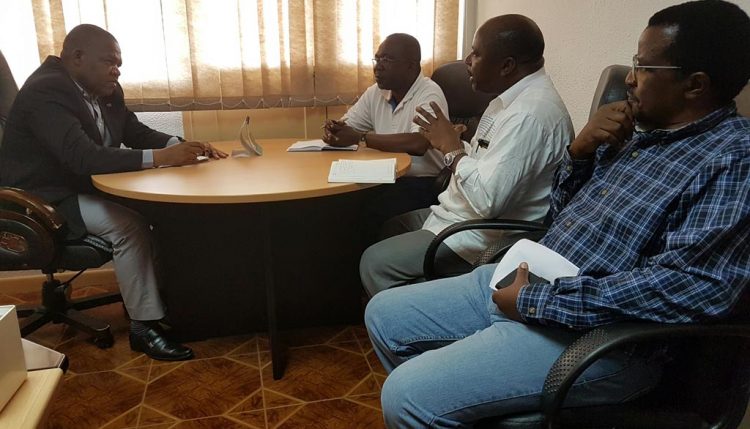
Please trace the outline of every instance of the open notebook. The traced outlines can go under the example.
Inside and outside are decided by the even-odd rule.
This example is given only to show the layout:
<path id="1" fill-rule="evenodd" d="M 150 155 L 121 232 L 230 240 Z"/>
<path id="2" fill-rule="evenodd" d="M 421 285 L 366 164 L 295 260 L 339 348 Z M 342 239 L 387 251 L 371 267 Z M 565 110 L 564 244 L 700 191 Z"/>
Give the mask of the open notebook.
<path id="1" fill-rule="evenodd" d="M 388 158 L 390 159 L 368 160 L 340 160 L 332 162 L 329 174 L 328 183 L 395 183 L 396 158 Z"/>
<path id="2" fill-rule="evenodd" d="M 521 239 L 512 246 L 498 264 L 493 274 L 489 287 L 493 289 L 505 287 L 515 281 L 516 271 L 521 262 L 527 262 L 529 269 L 530 284 L 540 282 L 553 283 L 556 278 L 578 276 L 579 268 L 561 255 L 543 245 L 527 239 Z"/>
<path id="3" fill-rule="evenodd" d="M 326 150 L 349 151 L 355 151 L 359 148 L 358 144 L 354 144 L 349 146 L 345 146 L 341 147 L 329 145 L 320 139 L 311 140 L 298 141 L 290 146 L 287 150 L 289 152 L 295 152 L 318 151 Z"/>

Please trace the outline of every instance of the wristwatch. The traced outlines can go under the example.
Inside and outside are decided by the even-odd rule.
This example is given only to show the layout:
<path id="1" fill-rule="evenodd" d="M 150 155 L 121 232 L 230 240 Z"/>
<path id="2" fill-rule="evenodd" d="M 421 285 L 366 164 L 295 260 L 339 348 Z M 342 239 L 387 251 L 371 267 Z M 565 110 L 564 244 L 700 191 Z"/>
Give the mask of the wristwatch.
<path id="1" fill-rule="evenodd" d="M 447 153 L 444 156 L 444 163 L 446 167 L 451 167 L 451 166 L 455 160 L 458 155 L 462 154 L 466 155 L 467 153 L 465 149 L 461 148 Z"/>
<path id="2" fill-rule="evenodd" d="M 365 131 L 360 135 L 359 142 L 366 144 L 366 137 L 369 132 L 370 131 Z"/>

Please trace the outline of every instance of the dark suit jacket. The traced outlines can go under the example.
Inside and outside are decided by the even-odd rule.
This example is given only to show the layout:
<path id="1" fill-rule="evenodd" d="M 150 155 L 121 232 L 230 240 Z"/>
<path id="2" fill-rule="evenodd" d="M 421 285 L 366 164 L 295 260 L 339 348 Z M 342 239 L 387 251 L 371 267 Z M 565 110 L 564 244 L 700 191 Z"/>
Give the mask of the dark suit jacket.
<path id="1" fill-rule="evenodd" d="M 122 88 L 118 85 L 113 95 L 99 99 L 102 116 L 115 144 L 123 143 L 131 149 L 104 146 L 96 125 L 79 89 L 57 57 L 49 56 L 44 62 L 28 79 L 18 93 L 9 114 L 0 151 L 0 185 L 20 188 L 37 195 L 57 207 L 68 222 L 68 238 L 78 238 L 86 234 L 77 200 L 77 194 L 96 192 L 89 177 L 94 174 L 111 173 L 142 169 L 142 151 L 132 149 L 152 149 L 164 147 L 171 136 L 151 129 L 138 121 L 135 115 L 125 106 Z"/>

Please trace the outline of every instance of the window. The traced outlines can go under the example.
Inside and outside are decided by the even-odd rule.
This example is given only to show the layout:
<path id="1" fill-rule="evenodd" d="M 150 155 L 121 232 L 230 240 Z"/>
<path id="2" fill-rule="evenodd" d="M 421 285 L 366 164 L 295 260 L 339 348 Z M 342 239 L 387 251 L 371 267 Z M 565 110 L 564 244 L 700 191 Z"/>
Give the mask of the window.
<path id="1" fill-rule="evenodd" d="M 59 55 L 65 34 L 79 23 L 91 23 L 107 29 L 119 40 L 123 58 L 121 81 L 129 104 L 134 110 L 158 111 L 164 110 L 223 109 L 286 106 L 307 106 L 350 103 L 373 83 L 371 59 L 380 41 L 393 32 L 407 32 L 418 38 L 422 47 L 423 73 L 430 75 L 435 66 L 457 58 L 460 0 L 3 0 L 0 12 L 0 45 L 19 81 L 25 79 L 47 55 Z"/>

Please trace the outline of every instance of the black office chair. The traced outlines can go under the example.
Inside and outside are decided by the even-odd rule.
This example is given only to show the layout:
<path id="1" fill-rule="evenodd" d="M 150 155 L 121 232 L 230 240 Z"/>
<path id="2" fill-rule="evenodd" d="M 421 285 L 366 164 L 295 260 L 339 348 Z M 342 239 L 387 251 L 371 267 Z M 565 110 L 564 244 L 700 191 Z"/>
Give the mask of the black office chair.
<path id="1" fill-rule="evenodd" d="M 477 423 L 477 427 L 483 429 L 597 428 L 678 429 L 698 428 L 725 429 L 736 428 L 744 417 L 750 394 L 750 324 L 744 320 L 733 320 L 718 324 L 664 324 L 641 322 L 619 323 L 596 328 L 585 333 L 564 351 L 550 369 L 544 384 L 539 410 L 485 419 Z M 566 396 L 576 379 L 593 363 L 613 350 L 634 346 L 668 348 L 671 361 L 665 364 L 661 380 L 654 390 L 635 400 L 620 404 L 572 408 L 562 408 Z M 496 229 L 525 232 L 530 239 L 539 239 L 546 231 L 549 219 L 544 223 L 507 220 L 469 221 L 453 225 L 437 236 L 428 250 L 425 261 L 425 274 L 433 278 L 437 276 L 434 259 L 438 245 L 450 235 L 470 229 Z M 591 115 L 603 104 L 626 98 L 624 80 L 630 68 L 626 66 L 609 66 L 602 72 L 591 110 Z M 499 260 L 513 243 L 502 242 L 493 246 L 480 256 L 475 265 Z"/>
<path id="2" fill-rule="evenodd" d="M 112 255 L 111 245 L 99 237 L 90 234 L 76 242 L 64 241 L 64 220 L 51 206 L 35 196 L 22 190 L 8 187 L 0 187 L 0 271 L 40 269 L 47 277 L 42 286 L 42 304 L 37 308 L 22 306 L 16 310 L 21 320 L 21 335 L 26 336 L 48 322 L 65 323 L 93 336 L 94 343 L 101 348 L 110 347 L 114 342 L 109 324 L 85 315 L 80 310 L 122 301 L 120 293 L 109 293 L 83 299 L 71 300 L 71 282 L 86 269 L 98 267 L 110 260 Z M 8 113 L 18 90 L 5 58 L 0 51 L 0 145 Z M 54 273 L 62 270 L 80 271 L 72 279 L 62 283 L 54 277 Z"/>
<path id="3" fill-rule="evenodd" d="M 435 69 L 431 79 L 440 86 L 445 96 L 449 110 L 451 122 L 455 124 L 464 124 L 468 128 L 461 135 L 462 140 L 470 142 L 475 133 L 481 116 L 489 104 L 497 95 L 479 92 L 475 92 L 472 88 L 466 65 L 460 60 L 444 64 Z M 448 185 L 452 173 L 449 168 L 444 168 L 439 174 L 435 183 L 435 195 L 441 193 Z"/>

